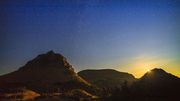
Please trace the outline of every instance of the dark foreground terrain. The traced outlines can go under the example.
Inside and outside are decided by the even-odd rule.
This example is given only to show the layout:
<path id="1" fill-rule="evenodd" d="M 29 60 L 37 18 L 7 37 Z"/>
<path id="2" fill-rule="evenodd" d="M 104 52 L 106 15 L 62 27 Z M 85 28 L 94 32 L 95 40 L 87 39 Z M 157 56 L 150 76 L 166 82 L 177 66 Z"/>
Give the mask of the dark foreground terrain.
<path id="1" fill-rule="evenodd" d="M 60 54 L 50 51 L 45 54 L 38 55 L 37 57 L 30 61 L 26 64 L 18 69 L 18 70 L 8 74 L 0 76 L 0 101 L 179 101 L 180 97 L 180 79 L 177 77 L 161 69 L 156 68 L 144 74 L 140 79 L 136 79 L 132 74 L 116 71 L 111 69 L 99 70 L 85 70 L 78 73 L 75 72 L 73 67 L 69 64 L 65 57 Z"/>

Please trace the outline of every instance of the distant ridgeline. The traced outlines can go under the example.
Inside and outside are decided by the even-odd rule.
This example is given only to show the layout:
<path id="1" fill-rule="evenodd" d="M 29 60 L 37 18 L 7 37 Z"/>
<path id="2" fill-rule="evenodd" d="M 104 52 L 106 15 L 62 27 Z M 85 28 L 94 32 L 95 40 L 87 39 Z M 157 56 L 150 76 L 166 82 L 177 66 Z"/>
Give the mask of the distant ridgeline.
<path id="1" fill-rule="evenodd" d="M 70 99 L 73 101 L 82 100 L 86 100 L 93 101 L 91 100 L 100 101 L 117 101 L 121 100 L 130 101 L 137 99 L 139 101 L 145 101 L 143 100 L 152 101 L 156 100 L 161 101 L 170 101 L 177 98 L 180 94 L 180 79 L 172 74 L 168 73 L 161 69 L 156 68 L 148 72 L 141 78 L 137 79 L 131 74 L 110 69 L 94 70 L 84 70 L 77 73 L 74 72 L 74 68 L 70 65 L 66 58 L 60 54 L 50 51 L 45 54 L 38 55 L 37 57 L 27 63 L 16 71 L 5 75 L 0 76 L 0 99 L 7 99 L 16 98 L 22 100 L 35 99 L 33 98 L 39 99 L 41 98 L 47 100 L 57 99 L 59 100 Z"/>
<path id="2" fill-rule="evenodd" d="M 127 84 L 130 85 L 137 80 L 133 75 L 128 73 L 116 71 L 117 70 L 107 69 L 103 69 L 101 70 L 84 70 L 79 72 L 78 75 L 82 77 L 82 78 L 86 80 L 92 84 L 93 84 L 99 87 L 100 88 L 108 88 L 121 87 L 124 83 L 125 82 L 129 83 Z"/>

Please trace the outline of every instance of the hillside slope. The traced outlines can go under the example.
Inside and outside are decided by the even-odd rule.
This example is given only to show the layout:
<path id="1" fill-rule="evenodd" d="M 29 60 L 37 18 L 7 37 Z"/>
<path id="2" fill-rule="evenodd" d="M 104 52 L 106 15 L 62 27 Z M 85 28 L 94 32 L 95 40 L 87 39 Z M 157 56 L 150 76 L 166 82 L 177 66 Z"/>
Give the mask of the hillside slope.
<path id="1" fill-rule="evenodd" d="M 82 77 L 82 78 L 95 85 L 101 88 L 109 88 L 121 86 L 124 82 L 128 82 L 126 83 L 130 84 L 136 80 L 134 76 L 132 74 L 124 73 L 126 72 L 121 72 L 111 69 L 103 69 L 101 70 L 85 70 L 78 72 L 78 75 Z"/>

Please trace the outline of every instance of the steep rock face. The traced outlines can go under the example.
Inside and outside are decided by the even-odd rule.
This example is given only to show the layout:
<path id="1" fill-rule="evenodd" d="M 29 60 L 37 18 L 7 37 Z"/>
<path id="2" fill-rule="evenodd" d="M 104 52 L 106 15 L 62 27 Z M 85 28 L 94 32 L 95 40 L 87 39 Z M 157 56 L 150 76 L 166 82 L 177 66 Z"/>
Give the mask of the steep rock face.
<path id="1" fill-rule="evenodd" d="M 100 70 L 84 70 L 79 72 L 78 75 L 82 77 L 82 78 L 95 85 L 101 88 L 108 87 L 108 88 L 121 86 L 123 84 L 125 83 L 123 82 L 127 82 L 129 84 L 133 83 L 136 80 L 134 76 L 131 74 L 126 73 L 117 71 L 116 70 L 108 69 L 104 69 Z"/>
<path id="2" fill-rule="evenodd" d="M 34 88 L 41 87 L 50 87 L 59 84 L 73 83 L 85 85 L 89 86 L 90 84 L 83 79 L 75 73 L 73 68 L 72 67 L 68 62 L 66 59 L 66 58 L 59 54 L 52 52 L 54 51 L 50 51 L 45 54 L 38 55 L 36 58 L 30 61 L 24 66 L 20 68 L 16 71 L 2 76 L 0 76 L 0 82 L 1 80 L 0 86 L 4 86 L 3 85 L 7 86 L 7 85 L 11 86 L 15 86 L 15 85 L 19 86 L 36 87 Z"/>

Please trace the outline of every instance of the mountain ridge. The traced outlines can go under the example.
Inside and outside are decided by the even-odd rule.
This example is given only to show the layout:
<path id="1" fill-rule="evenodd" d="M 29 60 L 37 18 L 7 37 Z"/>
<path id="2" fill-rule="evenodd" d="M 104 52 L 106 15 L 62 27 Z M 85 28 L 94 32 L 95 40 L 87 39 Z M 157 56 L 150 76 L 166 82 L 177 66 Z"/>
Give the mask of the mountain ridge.
<path id="1" fill-rule="evenodd" d="M 77 73 L 75 72 L 73 67 L 67 60 L 63 55 L 51 51 L 40 55 L 29 61 L 23 66 L 17 70 L 13 72 L 0 76 L 0 93 L 5 90 L 5 94 L 12 94 L 13 92 L 9 93 L 9 89 L 11 91 L 20 91 L 23 89 L 29 91 L 38 92 L 36 93 L 42 95 L 47 92 L 49 95 L 45 97 L 49 97 L 53 94 L 63 94 L 57 96 L 60 97 L 66 96 L 68 98 L 76 97 L 77 98 L 82 98 L 83 96 L 88 99 L 93 97 L 98 98 L 96 95 L 107 98 L 110 97 L 111 98 L 125 97 L 130 98 L 127 96 L 136 97 L 141 97 L 144 99 L 154 97 L 164 96 L 171 97 L 175 97 L 179 96 L 180 92 L 180 78 L 169 73 L 164 70 L 159 68 L 155 68 L 148 72 L 144 74 L 141 78 L 137 79 L 131 73 L 122 72 L 112 69 L 91 69 L 83 70 Z M 111 100 L 106 99 L 109 101 Z M 112 94 L 112 96 L 109 95 Z M 0 98 L 1 100 L 1 95 Z"/>
<path id="2" fill-rule="evenodd" d="M 137 79 L 131 74 L 124 72 L 120 72 L 116 70 L 112 69 L 101 69 L 97 70 L 89 69 L 87 70 L 85 70 L 78 72 L 79 77 L 80 76 L 89 82 L 96 85 L 101 88 L 103 87 L 107 88 L 108 87 L 113 87 L 120 86 L 126 81 L 130 84 Z"/>
<path id="3" fill-rule="evenodd" d="M 166 81 L 167 79 L 176 80 L 180 78 L 172 74 L 167 72 L 164 70 L 160 68 L 155 68 L 150 71 L 144 74 L 140 79 L 141 81 L 142 79 L 142 81 L 147 79 L 151 79 L 151 82 L 153 80 L 157 82 L 160 80 L 161 81 Z"/>
<path id="4" fill-rule="evenodd" d="M 91 84 L 87 82 L 87 81 L 83 79 L 75 73 L 74 68 L 69 63 L 65 57 L 60 54 L 56 53 L 55 53 L 52 51 L 46 52 L 48 53 L 38 55 L 38 56 L 33 59 L 29 61 L 23 66 L 21 67 L 17 70 L 13 72 L 0 76 L 0 81 L 8 84 L 12 84 L 12 85 L 16 83 L 25 84 L 25 86 L 36 88 L 41 87 L 53 86 L 58 83 L 61 83 L 76 82 L 84 85 L 91 86 Z M 0 86 L 2 84 L 1 82 Z"/>

